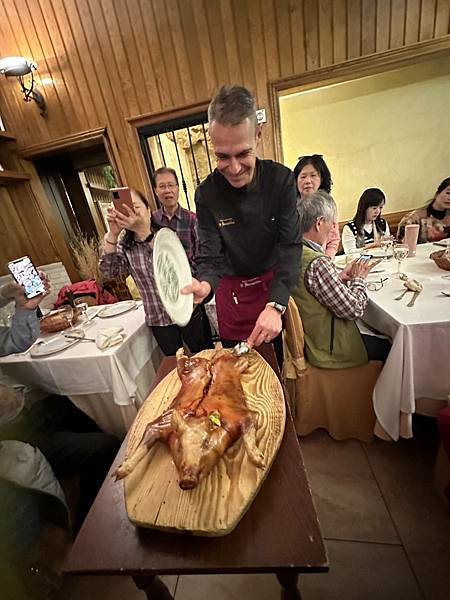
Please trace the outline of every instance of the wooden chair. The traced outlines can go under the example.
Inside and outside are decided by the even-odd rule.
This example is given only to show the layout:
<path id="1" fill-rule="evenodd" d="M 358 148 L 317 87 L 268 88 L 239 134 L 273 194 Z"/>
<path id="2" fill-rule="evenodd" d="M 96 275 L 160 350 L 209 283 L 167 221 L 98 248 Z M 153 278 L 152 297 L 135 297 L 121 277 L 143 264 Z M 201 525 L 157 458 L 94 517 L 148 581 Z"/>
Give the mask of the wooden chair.
<path id="1" fill-rule="evenodd" d="M 324 369 L 315 367 L 307 362 L 304 352 L 304 332 L 299 312 L 294 300 L 290 298 L 285 317 L 283 380 L 288 392 L 297 434 L 304 436 L 319 428 L 324 428 L 335 440 L 343 440 L 353 438 L 366 442 L 371 441 L 376 420 L 372 398 L 373 389 L 383 365 L 378 361 L 371 361 L 367 364 L 357 367 L 342 369 Z"/>

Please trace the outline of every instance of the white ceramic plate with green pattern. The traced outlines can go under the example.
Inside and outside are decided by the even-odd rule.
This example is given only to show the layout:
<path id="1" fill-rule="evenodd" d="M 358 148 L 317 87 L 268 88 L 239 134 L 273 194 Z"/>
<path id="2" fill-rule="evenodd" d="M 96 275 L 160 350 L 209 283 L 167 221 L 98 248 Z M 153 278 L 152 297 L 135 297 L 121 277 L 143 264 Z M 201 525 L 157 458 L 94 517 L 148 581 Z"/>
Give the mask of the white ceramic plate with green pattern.
<path id="1" fill-rule="evenodd" d="M 192 284 L 192 275 L 188 259 L 183 246 L 177 235 L 170 228 L 163 228 L 155 234 L 153 253 L 153 262 L 154 274 L 158 292 L 163 306 L 175 324 L 183 327 L 187 325 L 191 318 L 193 310 L 193 294 L 185 295 L 180 293 L 182 288 Z"/>

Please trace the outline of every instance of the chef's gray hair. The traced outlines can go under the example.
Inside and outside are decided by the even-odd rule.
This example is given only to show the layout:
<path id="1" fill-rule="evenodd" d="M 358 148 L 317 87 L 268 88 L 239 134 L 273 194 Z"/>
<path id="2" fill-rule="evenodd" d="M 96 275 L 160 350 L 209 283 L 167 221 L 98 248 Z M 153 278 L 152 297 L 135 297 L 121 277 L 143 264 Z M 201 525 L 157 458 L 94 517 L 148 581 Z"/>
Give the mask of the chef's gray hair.
<path id="1" fill-rule="evenodd" d="M 334 200 L 330 194 L 322 190 L 320 190 L 310 195 L 303 198 L 299 203 L 300 225 L 303 232 L 309 231 L 315 224 L 317 220 L 322 217 L 328 222 L 337 220 L 337 208 Z"/>
<path id="2" fill-rule="evenodd" d="M 212 100 L 208 108 L 208 120 L 210 124 L 215 121 L 224 126 L 235 126 L 241 124 L 247 117 L 254 123 L 256 128 L 257 123 L 256 110 L 256 102 L 254 97 L 249 90 L 244 87 L 238 86 L 223 86 Z"/>

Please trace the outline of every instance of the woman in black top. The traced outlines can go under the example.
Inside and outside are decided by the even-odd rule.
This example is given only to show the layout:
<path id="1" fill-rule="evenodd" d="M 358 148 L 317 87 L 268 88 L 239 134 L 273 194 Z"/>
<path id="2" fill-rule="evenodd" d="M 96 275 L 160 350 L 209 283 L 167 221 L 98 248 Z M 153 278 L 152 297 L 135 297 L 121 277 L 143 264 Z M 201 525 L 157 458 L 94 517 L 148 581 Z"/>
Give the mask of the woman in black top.
<path id="1" fill-rule="evenodd" d="M 353 220 L 349 222 L 344 226 L 342 234 L 342 244 L 345 254 L 359 247 L 371 248 L 380 246 L 381 237 L 390 235 L 389 227 L 386 221 L 380 216 L 385 203 L 385 196 L 381 189 L 375 188 L 369 188 L 364 191 L 359 200 L 357 210 Z"/>

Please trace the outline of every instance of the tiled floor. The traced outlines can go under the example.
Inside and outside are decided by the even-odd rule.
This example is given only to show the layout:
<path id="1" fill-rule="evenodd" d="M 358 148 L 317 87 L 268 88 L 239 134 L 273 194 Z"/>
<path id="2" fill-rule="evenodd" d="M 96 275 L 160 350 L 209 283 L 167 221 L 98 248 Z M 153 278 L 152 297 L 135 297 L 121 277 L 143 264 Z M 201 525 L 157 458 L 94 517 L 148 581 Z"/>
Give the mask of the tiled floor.
<path id="1" fill-rule="evenodd" d="M 303 600 L 420 600 L 447 600 L 450 596 L 450 516 L 443 503 L 433 491 L 432 481 L 436 436 L 431 420 L 419 417 L 416 421 L 416 438 L 389 444 L 380 440 L 368 445 L 353 441 L 335 442 L 324 432 L 316 432 L 302 440 L 301 444 L 331 564 L 330 573 L 301 576 L 300 584 Z M 274 575 L 191 576 L 167 577 L 165 581 L 177 600 L 277 600 L 280 596 L 280 589 Z M 79 578 L 75 581 L 67 582 L 57 600 L 119 600 L 145 600 L 145 594 L 137 590 L 129 578 L 116 577 Z"/>

